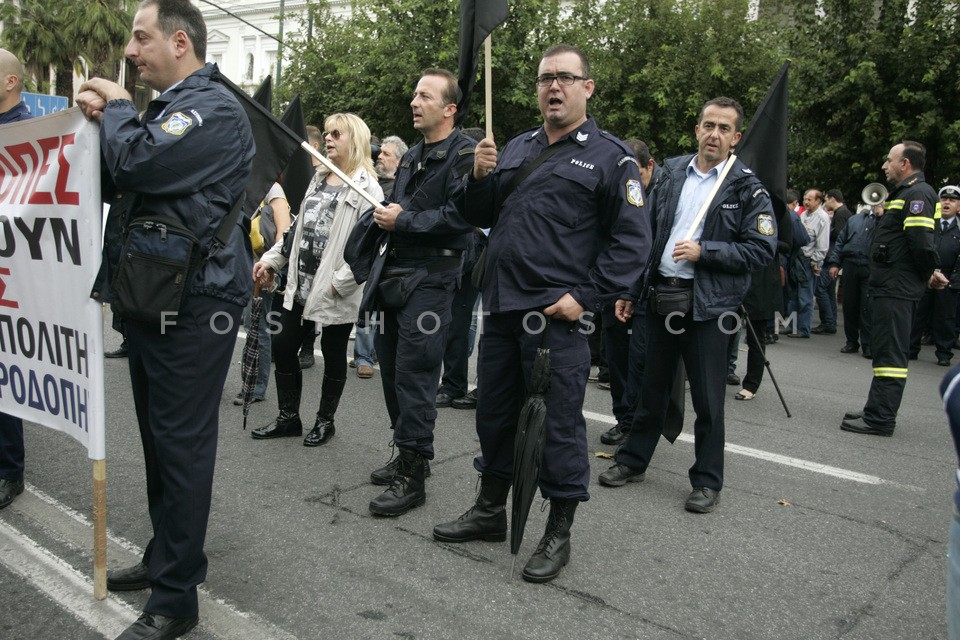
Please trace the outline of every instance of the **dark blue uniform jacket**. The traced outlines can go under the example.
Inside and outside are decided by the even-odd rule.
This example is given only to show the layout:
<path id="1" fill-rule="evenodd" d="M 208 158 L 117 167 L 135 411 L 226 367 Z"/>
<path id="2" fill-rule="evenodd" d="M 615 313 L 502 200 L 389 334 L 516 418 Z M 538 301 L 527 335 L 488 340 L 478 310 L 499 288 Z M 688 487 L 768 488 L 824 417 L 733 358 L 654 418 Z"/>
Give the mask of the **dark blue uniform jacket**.
<path id="1" fill-rule="evenodd" d="M 695 321 L 714 319 L 726 312 L 737 310 L 745 298 L 751 279 L 750 272 L 769 266 L 777 247 L 776 223 L 769 194 L 752 171 L 738 159 L 728 173 L 704 219 L 703 232 L 700 239 L 701 256 L 695 265 L 693 312 Z M 686 175 L 686 168 L 695 154 L 667 159 L 664 164 L 665 180 L 658 188 L 656 219 L 654 223 L 656 239 L 647 278 L 655 276 L 663 252 L 670 235 Z"/>
<path id="2" fill-rule="evenodd" d="M 523 133 L 509 141 L 499 156 L 495 171 L 481 180 L 474 180 L 471 173 L 466 189 L 458 195 L 457 206 L 468 222 L 482 228 L 491 227 L 484 274 L 483 309 L 493 313 L 547 307 L 569 292 L 585 310 L 598 314 L 601 305 L 625 296 L 640 275 L 650 250 L 651 232 L 639 171 L 633 154 L 620 140 L 599 128 L 591 117 L 580 127 L 568 135 L 574 142 L 535 169 L 508 197 L 497 215 L 495 208 L 499 190 L 505 187 L 519 168 L 547 148 L 547 137 L 541 128 Z"/>
<path id="3" fill-rule="evenodd" d="M 869 266 L 870 247 L 878 219 L 871 212 L 862 212 L 851 217 L 837 238 L 833 251 L 828 255 L 827 264 L 839 266 L 847 264 L 859 266 Z"/>
<path id="4" fill-rule="evenodd" d="M 141 201 L 131 215 L 163 215 L 178 219 L 199 238 L 202 247 L 210 247 L 219 225 L 243 192 L 250 173 L 255 150 L 249 121 L 235 97 L 222 85 L 210 78 L 215 66 L 208 64 L 149 103 L 141 125 L 134 102 L 126 100 L 111 100 L 105 108 L 100 132 L 103 163 L 118 190 L 137 194 Z M 242 215 L 232 232 L 228 243 L 198 270 L 189 290 L 193 295 L 206 295 L 240 305 L 247 304 L 251 289 L 252 254 Z"/>
<path id="5" fill-rule="evenodd" d="M 423 140 L 401 157 L 391 198 L 404 209 L 397 218 L 391 241 L 392 248 L 413 247 L 466 250 L 469 236 L 474 230 L 449 203 L 451 196 L 461 187 L 463 180 L 472 169 L 476 141 L 457 130 L 424 154 Z"/>

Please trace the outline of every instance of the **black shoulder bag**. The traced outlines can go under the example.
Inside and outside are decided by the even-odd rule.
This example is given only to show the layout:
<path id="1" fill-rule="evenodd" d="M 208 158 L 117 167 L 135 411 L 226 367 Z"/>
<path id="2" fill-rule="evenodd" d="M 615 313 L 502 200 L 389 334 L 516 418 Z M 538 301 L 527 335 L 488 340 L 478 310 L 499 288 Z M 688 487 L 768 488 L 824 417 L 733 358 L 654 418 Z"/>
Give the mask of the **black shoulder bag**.
<path id="1" fill-rule="evenodd" d="M 563 141 L 549 147 L 534 159 L 520 168 L 500 194 L 497 203 L 493 226 L 497 222 L 501 206 L 517 187 L 537 168 L 554 155 L 564 148 L 573 144 L 572 139 L 568 137 Z M 488 243 L 482 250 L 471 272 L 471 281 L 477 289 L 482 289 Z"/>
<path id="2" fill-rule="evenodd" d="M 178 220 L 170 216 L 148 215 L 131 219 L 125 230 L 123 251 L 112 286 L 114 294 L 111 310 L 122 318 L 159 325 L 166 321 L 175 321 L 186 297 L 187 290 L 198 268 L 227 244 L 231 232 L 239 217 L 244 199 L 243 194 L 222 222 L 208 252 L 204 253 L 196 236 Z"/>

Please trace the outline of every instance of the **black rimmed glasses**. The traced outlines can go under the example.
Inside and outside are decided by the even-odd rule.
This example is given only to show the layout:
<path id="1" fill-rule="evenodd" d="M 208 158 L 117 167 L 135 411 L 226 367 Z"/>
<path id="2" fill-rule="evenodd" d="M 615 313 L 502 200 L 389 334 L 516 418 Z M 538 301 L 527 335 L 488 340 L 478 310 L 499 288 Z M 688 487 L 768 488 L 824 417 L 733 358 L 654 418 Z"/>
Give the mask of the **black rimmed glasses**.
<path id="1" fill-rule="evenodd" d="M 548 87 L 552 85 L 554 81 L 557 81 L 560 86 L 571 86 L 575 81 L 588 79 L 585 77 L 567 73 L 562 73 L 560 74 L 545 74 L 541 75 L 536 78 L 536 83 L 538 87 Z"/>
<path id="2" fill-rule="evenodd" d="M 324 131 L 322 134 L 322 138 L 326 138 L 328 135 L 334 140 L 339 140 L 343 134 L 340 130 L 334 130 L 330 131 Z"/>

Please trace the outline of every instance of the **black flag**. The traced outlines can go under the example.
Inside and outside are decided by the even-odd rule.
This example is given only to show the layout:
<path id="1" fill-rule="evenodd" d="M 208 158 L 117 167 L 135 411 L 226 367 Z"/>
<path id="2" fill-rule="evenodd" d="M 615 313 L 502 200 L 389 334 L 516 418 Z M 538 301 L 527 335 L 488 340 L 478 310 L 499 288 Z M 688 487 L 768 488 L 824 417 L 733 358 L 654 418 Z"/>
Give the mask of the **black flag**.
<path id="1" fill-rule="evenodd" d="M 281 179 L 282 185 L 293 215 L 299 214 L 300 206 L 314 172 L 311 155 L 301 147 L 292 155 Z M 281 122 L 303 140 L 307 139 L 306 125 L 299 92 L 294 97 L 280 118 Z"/>
<path id="2" fill-rule="evenodd" d="M 287 164 L 295 151 L 300 148 L 301 139 L 270 112 L 217 70 L 214 77 L 233 93 L 240 103 L 249 119 L 253 132 L 256 149 L 251 175 L 246 188 L 246 210 L 251 212 L 256 209 Z"/>
<path id="3" fill-rule="evenodd" d="M 787 150 L 788 94 L 787 83 L 790 60 L 784 63 L 761 104 L 749 122 L 749 127 L 736 149 L 738 158 L 752 169 L 770 193 L 778 220 L 785 209 L 784 199 L 787 187 Z"/>
<path id="4" fill-rule="evenodd" d="M 462 95 L 457 107 L 455 121 L 459 125 L 467 113 L 476 78 L 479 61 L 479 49 L 488 35 L 508 17 L 508 9 L 507 0 L 461 0 L 460 13 L 460 38 L 458 84 Z"/>
<path id="5" fill-rule="evenodd" d="M 257 102 L 268 110 L 272 110 L 272 75 L 267 75 L 253 95 L 253 100 Z"/>

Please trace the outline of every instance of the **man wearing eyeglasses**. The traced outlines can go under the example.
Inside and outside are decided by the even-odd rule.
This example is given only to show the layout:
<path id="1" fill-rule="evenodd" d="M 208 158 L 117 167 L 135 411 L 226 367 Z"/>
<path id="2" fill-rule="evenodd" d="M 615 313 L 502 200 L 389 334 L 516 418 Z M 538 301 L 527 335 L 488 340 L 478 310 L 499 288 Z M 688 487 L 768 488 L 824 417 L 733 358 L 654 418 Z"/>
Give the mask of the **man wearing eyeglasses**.
<path id="1" fill-rule="evenodd" d="M 433 533 L 436 540 L 454 543 L 477 539 L 504 541 L 507 527 L 505 504 L 513 475 L 514 437 L 538 348 L 542 344 L 550 349 L 550 382 L 546 397 L 545 436 L 539 480 L 541 494 L 550 500 L 550 513 L 543 538 L 522 572 L 525 581 L 547 582 L 557 577 L 570 558 L 570 530 L 577 505 L 588 499 L 589 465 L 585 424 L 582 408 L 590 361 L 586 326 L 603 305 L 626 293 L 639 276 L 649 251 L 650 233 L 640 173 L 634 155 L 623 142 L 599 128 L 585 110 L 594 89 L 587 58 L 578 48 L 560 44 L 544 52 L 535 81 L 543 125 L 509 140 L 499 157 L 493 139 L 480 141 L 466 189 L 454 201 L 469 223 L 491 229 L 483 279 L 483 308 L 488 312 L 481 341 L 476 426 L 482 450 L 473 465 L 483 476 L 477 503 L 456 521 L 436 526 Z"/>
<path id="2" fill-rule="evenodd" d="M 425 503 L 425 477 L 430 474 L 428 461 L 434 457 L 433 434 L 437 412 L 435 404 L 454 295 L 459 284 L 463 251 L 474 228 L 463 220 L 449 201 L 471 168 L 475 142 L 456 128 L 454 120 L 460 95 L 455 75 L 443 69 L 426 69 L 417 84 L 411 103 L 414 127 L 425 137 L 402 156 L 392 195 L 393 203 L 374 209 L 374 223 L 390 234 L 390 243 L 379 285 L 364 296 L 375 295 L 381 326 L 375 337 L 383 388 L 398 456 L 370 475 L 372 483 L 389 487 L 368 506 L 373 515 L 397 516 Z M 371 308 L 364 302 L 360 309 Z"/>

